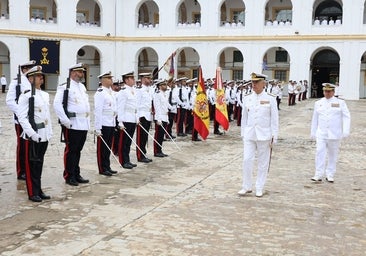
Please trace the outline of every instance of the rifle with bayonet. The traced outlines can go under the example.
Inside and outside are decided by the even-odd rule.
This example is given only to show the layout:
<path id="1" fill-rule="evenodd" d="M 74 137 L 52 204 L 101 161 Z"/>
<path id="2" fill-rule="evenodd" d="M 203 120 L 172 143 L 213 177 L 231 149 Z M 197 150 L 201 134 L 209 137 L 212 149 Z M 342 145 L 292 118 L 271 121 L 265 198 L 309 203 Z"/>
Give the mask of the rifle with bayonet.
<path id="1" fill-rule="evenodd" d="M 31 124 L 32 128 L 36 133 L 38 129 L 35 121 L 34 114 L 35 100 L 34 95 L 35 97 L 35 83 L 34 85 L 35 76 L 31 85 L 31 96 L 29 99 L 28 118 L 29 123 Z M 30 157 L 29 155 L 30 160 L 35 161 L 40 161 L 37 148 L 35 144 L 36 142 L 32 141 L 31 143 L 30 152 Z"/>
<path id="2" fill-rule="evenodd" d="M 68 106 L 68 101 L 70 85 L 70 73 L 69 71 L 69 75 L 67 79 L 66 85 L 66 89 L 64 90 L 62 104 L 64 111 L 67 117 L 69 117 Z M 66 142 L 65 139 L 65 134 L 66 128 L 65 126 L 61 124 L 61 133 L 60 142 Z"/>

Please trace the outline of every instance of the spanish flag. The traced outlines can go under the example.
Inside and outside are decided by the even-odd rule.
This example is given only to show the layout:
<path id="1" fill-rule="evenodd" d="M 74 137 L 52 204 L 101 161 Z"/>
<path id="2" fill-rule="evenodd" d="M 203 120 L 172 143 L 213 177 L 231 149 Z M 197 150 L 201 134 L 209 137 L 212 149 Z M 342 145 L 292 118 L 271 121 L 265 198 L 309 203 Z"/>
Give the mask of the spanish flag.
<path id="1" fill-rule="evenodd" d="M 194 128 L 200 135 L 204 140 L 206 139 L 209 133 L 209 122 L 210 124 L 209 108 L 208 101 L 205 89 L 201 66 L 199 66 L 198 73 L 198 77 L 197 94 L 195 99 L 194 110 L 193 108 L 194 118 Z"/>
<path id="2" fill-rule="evenodd" d="M 216 93 L 215 114 L 215 120 L 222 126 L 224 130 L 228 130 L 229 126 L 228 116 L 227 107 L 225 100 L 225 92 L 222 86 L 222 78 L 221 69 L 219 66 L 216 70 L 216 76 L 214 88 L 216 89 Z"/>

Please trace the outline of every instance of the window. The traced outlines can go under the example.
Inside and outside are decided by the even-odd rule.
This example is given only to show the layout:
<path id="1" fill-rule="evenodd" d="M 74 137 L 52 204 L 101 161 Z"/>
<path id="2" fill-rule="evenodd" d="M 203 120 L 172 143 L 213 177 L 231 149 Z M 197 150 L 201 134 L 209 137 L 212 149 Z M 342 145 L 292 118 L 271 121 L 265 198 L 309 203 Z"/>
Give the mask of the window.
<path id="1" fill-rule="evenodd" d="M 196 12 L 193 12 L 192 15 L 192 22 L 194 23 L 198 22 L 201 23 L 201 14 Z"/>
<path id="2" fill-rule="evenodd" d="M 47 11 L 46 7 L 41 7 L 31 6 L 30 11 L 30 17 L 37 18 L 37 17 L 41 19 L 46 19 L 46 9 Z"/>
<path id="3" fill-rule="evenodd" d="M 276 51 L 275 60 L 277 62 L 287 62 L 287 55 L 288 57 L 287 51 L 279 50 Z"/>
<path id="4" fill-rule="evenodd" d="M 241 22 L 244 23 L 245 19 L 245 13 L 243 9 L 230 9 L 231 15 L 231 21 L 235 23 Z"/>
<path id="5" fill-rule="evenodd" d="M 77 10 L 77 12 L 76 16 L 77 22 L 81 23 L 85 23 L 85 22 L 89 21 L 89 15 L 88 11 L 85 11 Z"/>
<path id="6" fill-rule="evenodd" d="M 243 70 L 233 70 L 233 80 L 243 80 Z"/>
<path id="7" fill-rule="evenodd" d="M 280 81 L 287 81 L 287 70 L 274 70 L 274 79 L 276 79 Z"/>
<path id="8" fill-rule="evenodd" d="M 233 62 L 243 62 L 243 56 L 241 52 L 239 51 L 233 51 Z"/>

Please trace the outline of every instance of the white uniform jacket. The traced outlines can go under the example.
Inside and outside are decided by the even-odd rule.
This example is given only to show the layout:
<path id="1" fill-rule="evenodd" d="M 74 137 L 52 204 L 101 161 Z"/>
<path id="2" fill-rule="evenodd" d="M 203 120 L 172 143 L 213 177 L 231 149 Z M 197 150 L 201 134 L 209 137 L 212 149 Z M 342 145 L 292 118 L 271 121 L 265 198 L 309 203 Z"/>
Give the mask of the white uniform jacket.
<path id="1" fill-rule="evenodd" d="M 70 84 L 67 109 L 70 114 L 70 117 L 67 116 L 63 108 L 62 104 L 64 92 L 66 89 L 66 84 L 58 86 L 55 97 L 54 102 L 54 109 L 58 118 L 63 125 L 67 126 L 67 124 L 71 124 L 71 129 L 76 130 L 90 130 L 90 110 L 89 97 L 87 93 L 84 85 L 73 80 L 70 80 Z"/>
<path id="2" fill-rule="evenodd" d="M 177 112 L 177 100 L 178 94 L 177 94 L 178 92 L 176 87 L 172 88 L 174 89 L 168 89 L 166 93 L 167 93 L 168 97 L 168 101 L 170 105 L 172 107 L 169 107 L 169 112 L 174 113 L 176 114 Z M 171 94 L 171 101 L 169 102 L 170 92 Z"/>
<path id="3" fill-rule="evenodd" d="M 18 84 L 18 83 L 17 79 L 15 79 L 10 82 L 8 90 L 6 97 L 6 103 L 9 109 L 15 114 L 16 114 L 18 106 L 17 102 L 16 101 L 16 87 Z M 31 90 L 31 85 L 29 81 L 26 76 L 22 75 L 21 76 L 21 86 L 20 88 L 21 94 L 25 92 L 23 91 L 30 90 Z M 14 118 L 14 122 L 17 123 L 19 123 L 15 120 Z"/>
<path id="4" fill-rule="evenodd" d="M 311 137 L 315 137 L 325 139 L 340 139 L 349 135 L 350 131 L 350 113 L 344 100 L 333 97 L 327 100 L 324 96 L 323 98 L 315 102 L 313 115 L 312 119 L 311 130 Z"/>
<path id="5" fill-rule="evenodd" d="M 137 99 L 135 91 L 135 88 L 126 85 L 125 87 L 121 88 L 117 95 L 118 122 L 120 123 L 123 122 L 136 123 L 138 122 L 137 109 Z"/>
<path id="6" fill-rule="evenodd" d="M 136 92 L 138 111 L 138 118 L 143 117 L 148 121 L 152 121 L 152 108 L 153 90 L 148 86 L 142 84 L 141 88 L 136 88 L 135 92 Z"/>
<path id="7" fill-rule="evenodd" d="M 251 140 L 260 141 L 269 140 L 273 137 L 274 140 L 277 140 L 279 127 L 279 121 L 277 105 L 275 96 L 274 96 L 263 91 L 261 94 L 251 93 L 244 97 L 244 102 L 242 110 L 241 131 L 241 136 L 246 140 Z"/>
<path id="8" fill-rule="evenodd" d="M 167 122 L 169 122 L 168 115 L 169 108 L 171 107 L 171 106 L 168 101 L 168 96 L 167 92 L 159 91 L 154 94 L 153 102 L 155 111 L 155 115 L 154 119 L 157 121 L 162 122 L 162 121 Z"/>
<path id="9" fill-rule="evenodd" d="M 177 98 L 178 108 L 181 108 L 188 109 L 189 105 L 188 98 L 188 91 L 186 87 L 184 86 L 178 86 L 177 89 L 178 96 Z"/>
<path id="10" fill-rule="evenodd" d="M 94 96 L 94 105 L 95 109 L 94 113 L 95 117 L 95 130 L 101 130 L 102 126 L 111 127 L 115 127 L 116 123 L 116 118 L 117 112 L 116 101 L 115 96 L 113 92 L 110 88 L 104 87 L 103 86 L 97 90 Z"/>
<path id="11" fill-rule="evenodd" d="M 49 94 L 41 90 L 36 89 L 34 97 L 34 120 L 37 127 L 37 131 L 34 130 L 29 122 L 28 116 L 29 104 L 29 99 L 31 96 L 31 92 L 29 89 L 20 95 L 18 103 L 17 112 L 18 120 L 23 129 L 23 133 L 21 136 L 26 140 L 26 136 L 30 137 L 37 133 L 38 133 L 41 139 L 41 142 L 45 142 L 49 140 L 52 136 L 52 126 L 51 122 L 50 111 Z"/>

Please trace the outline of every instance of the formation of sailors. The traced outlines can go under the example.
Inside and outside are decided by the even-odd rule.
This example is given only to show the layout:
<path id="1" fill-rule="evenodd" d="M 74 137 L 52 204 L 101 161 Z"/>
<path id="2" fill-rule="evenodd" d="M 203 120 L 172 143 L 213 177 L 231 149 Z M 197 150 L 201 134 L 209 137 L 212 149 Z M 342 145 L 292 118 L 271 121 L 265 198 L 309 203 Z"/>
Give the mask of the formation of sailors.
<path id="1" fill-rule="evenodd" d="M 99 86 L 94 96 L 94 111 L 91 110 L 88 93 L 83 83 L 85 69 L 83 64 L 79 63 L 70 67 L 68 81 L 57 88 L 53 104 L 50 104 L 48 94 L 40 89 L 45 75 L 42 71 L 42 67 L 36 65 L 35 60 L 19 65 L 18 77 L 10 83 L 6 101 L 8 106 L 14 114 L 15 127 L 17 138 L 17 159 L 16 163 L 17 179 L 26 181 L 29 199 L 35 202 L 40 202 L 51 197 L 43 193 L 40 182 L 43 165 L 43 160 L 49 140 L 53 136 L 49 105 L 53 106 L 61 127 L 62 133 L 61 142 L 65 142 L 63 176 L 66 184 L 73 186 L 89 182 L 81 173 L 80 163 L 81 153 L 87 137 L 88 131 L 92 129 L 96 137 L 98 173 L 110 177 L 118 172 L 112 170 L 110 160 L 111 154 L 124 169 L 132 169 L 138 165 L 132 162 L 130 156 L 131 147 L 136 147 L 136 158 L 138 162 L 149 164 L 153 161 L 146 149 L 149 138 L 153 141 L 153 157 L 168 157 L 163 151 L 163 143 L 167 140 L 174 140 L 176 136 L 183 137 L 190 136 L 192 141 L 201 141 L 194 127 L 193 113 L 197 89 L 197 79 L 184 77 L 166 80 L 153 80 L 153 73 L 140 73 L 136 81 L 134 72 L 129 72 L 122 75 L 122 81 L 115 80 L 111 72 L 102 73 L 99 77 Z M 230 122 L 236 119 L 239 127 L 244 96 L 251 93 L 252 89 L 251 81 L 234 81 L 230 80 L 223 83 Z M 214 108 L 216 102 L 215 79 L 206 79 L 205 86 L 210 108 Z M 281 95 L 282 90 L 279 82 L 272 81 L 266 87 L 267 91 Z M 222 135 L 217 122 L 211 117 L 214 122 L 214 134 Z M 94 114 L 94 127 L 90 123 L 90 114 Z M 154 124 L 154 134 L 150 131 Z M 34 112 L 32 117 L 27 113 Z"/>

